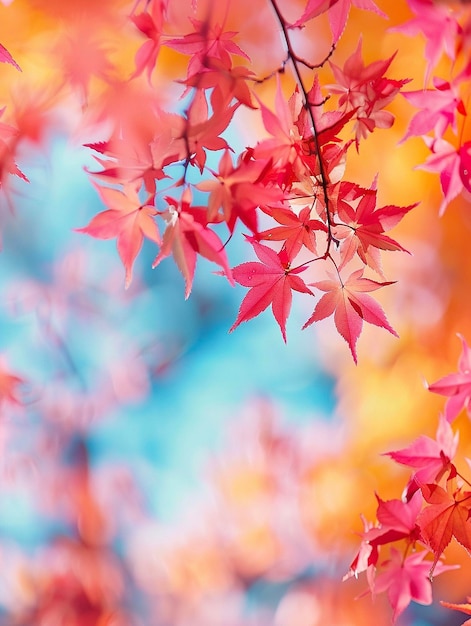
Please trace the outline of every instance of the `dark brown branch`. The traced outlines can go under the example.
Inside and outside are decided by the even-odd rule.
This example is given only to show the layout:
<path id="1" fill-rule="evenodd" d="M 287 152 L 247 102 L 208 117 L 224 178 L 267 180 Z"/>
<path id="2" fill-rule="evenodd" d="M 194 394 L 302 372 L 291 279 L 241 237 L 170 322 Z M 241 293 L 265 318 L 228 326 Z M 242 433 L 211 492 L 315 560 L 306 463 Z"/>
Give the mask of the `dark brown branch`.
<path id="1" fill-rule="evenodd" d="M 312 66 L 297 56 L 292 46 L 286 21 L 281 13 L 276 0 L 269 0 L 272 6 L 281 28 L 287 51 L 288 60 L 290 60 L 293 68 L 296 82 L 301 92 L 304 107 L 309 116 L 312 128 L 314 144 L 318 161 L 320 180 L 323 193 L 328 233 L 328 238 L 325 259 L 329 256 L 330 245 L 332 241 L 336 241 L 332 233 L 332 221 L 328 191 L 328 186 L 327 177 L 322 157 L 319 136 L 314 116 L 308 96 L 308 92 L 305 86 L 299 67 L 300 64 L 312 69 L 320 67 L 329 59 L 333 52 L 335 47 L 333 45 L 326 59 L 319 65 L 312 65 Z"/>

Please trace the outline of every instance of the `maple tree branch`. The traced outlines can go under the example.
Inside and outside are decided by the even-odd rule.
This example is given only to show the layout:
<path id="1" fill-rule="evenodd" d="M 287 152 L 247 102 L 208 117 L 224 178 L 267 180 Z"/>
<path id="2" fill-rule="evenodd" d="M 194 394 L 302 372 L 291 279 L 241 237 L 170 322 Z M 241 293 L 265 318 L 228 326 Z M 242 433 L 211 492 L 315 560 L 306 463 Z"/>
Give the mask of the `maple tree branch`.
<path id="1" fill-rule="evenodd" d="M 336 44 L 333 43 L 328 53 L 320 63 L 314 64 L 310 63 L 303 58 L 298 56 L 299 55 L 294 54 L 294 59 L 299 63 L 300 63 L 310 70 L 321 69 L 330 58 L 333 54 L 336 48 Z"/>
<path id="2" fill-rule="evenodd" d="M 316 64 L 310 63 L 305 59 L 297 55 L 292 48 L 288 50 L 286 57 L 281 63 L 280 66 L 269 74 L 261 78 L 248 78 L 258 84 L 260 84 L 274 77 L 277 73 L 281 74 L 284 73 L 287 64 L 291 59 L 311 70 L 322 68 L 332 55 L 336 47 L 334 43 L 325 58 L 320 62 Z M 320 104 L 316 104 L 315 106 L 320 106 L 330 98 L 329 94 Z"/>
<path id="3" fill-rule="evenodd" d="M 281 62 L 280 66 L 269 74 L 261 78 L 249 78 L 249 80 L 254 80 L 252 81 L 258 84 L 259 84 L 263 83 L 272 78 L 277 74 L 281 74 L 284 73 L 286 64 L 290 61 L 290 57 L 289 53 L 287 53 L 286 58 Z"/>
<path id="4" fill-rule="evenodd" d="M 296 82 L 298 84 L 303 100 L 303 105 L 309 116 L 311 123 L 316 154 L 319 166 L 319 172 L 321 185 L 323 192 L 324 202 L 326 213 L 326 219 L 328 231 L 327 247 L 325 254 L 325 259 L 329 254 L 330 246 L 334 238 L 332 231 L 332 218 L 329 204 L 328 185 L 326 173 L 321 153 L 321 149 L 318 132 L 315 120 L 308 97 L 308 93 L 306 88 L 298 64 L 302 64 L 309 68 L 305 62 L 297 56 L 292 46 L 286 22 L 277 4 L 276 0 L 269 0 L 272 6 L 282 31 L 287 51 L 288 59 L 291 60 Z M 313 66 L 311 69 L 322 66 L 335 50 L 334 44 L 326 59 L 318 66 Z"/>

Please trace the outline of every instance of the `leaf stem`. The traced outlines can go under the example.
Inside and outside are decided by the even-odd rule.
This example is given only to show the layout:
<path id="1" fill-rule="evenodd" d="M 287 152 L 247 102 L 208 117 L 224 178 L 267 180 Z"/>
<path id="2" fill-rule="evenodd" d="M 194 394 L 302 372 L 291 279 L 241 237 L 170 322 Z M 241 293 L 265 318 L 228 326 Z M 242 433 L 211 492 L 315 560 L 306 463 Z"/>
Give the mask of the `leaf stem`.
<path id="1" fill-rule="evenodd" d="M 323 192 L 324 202 L 326 213 L 326 219 L 328 231 L 327 245 L 324 259 L 329 255 L 330 246 L 334 238 L 332 231 L 332 220 L 328 190 L 328 184 L 327 177 L 321 153 L 321 147 L 319 139 L 319 135 L 311 105 L 308 98 L 307 91 L 298 65 L 302 64 L 310 69 L 314 69 L 323 65 L 333 53 L 335 46 L 333 46 L 325 60 L 319 65 L 311 65 L 298 57 L 293 49 L 288 30 L 287 24 L 279 8 L 276 0 L 269 0 L 272 6 L 280 26 L 286 47 L 288 58 L 291 62 L 296 82 L 301 92 L 303 100 L 303 105 L 309 116 L 312 128 L 314 142 L 319 168 L 320 181 Z"/>

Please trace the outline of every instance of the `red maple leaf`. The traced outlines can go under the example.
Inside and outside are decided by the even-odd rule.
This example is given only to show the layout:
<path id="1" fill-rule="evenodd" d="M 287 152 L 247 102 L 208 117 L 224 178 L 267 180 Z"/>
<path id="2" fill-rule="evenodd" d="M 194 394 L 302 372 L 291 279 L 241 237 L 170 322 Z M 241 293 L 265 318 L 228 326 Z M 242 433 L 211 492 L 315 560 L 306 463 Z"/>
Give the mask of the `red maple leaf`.
<path id="1" fill-rule="evenodd" d="M 230 333 L 242 322 L 247 321 L 257 316 L 271 304 L 274 316 L 280 327 L 284 341 L 286 342 L 286 322 L 290 312 L 292 300 L 292 290 L 313 295 L 311 291 L 297 274 L 305 270 L 306 266 L 290 269 L 287 255 L 285 251 L 277 252 L 255 241 L 251 241 L 257 256 L 261 262 L 247 262 L 237 266 L 233 270 L 234 279 L 243 286 L 251 288 L 242 301 L 235 324 L 229 330 Z"/>
<path id="2" fill-rule="evenodd" d="M 311 218 L 311 207 L 307 206 L 300 211 L 299 216 L 291 210 L 284 208 L 274 208 L 270 209 L 270 216 L 282 225 L 258 233 L 257 237 L 262 240 L 279 241 L 284 241 L 283 247 L 286 251 L 289 260 L 292 261 L 299 252 L 303 246 L 310 250 L 313 254 L 317 254 L 315 231 L 318 230 L 328 233 L 327 226 L 320 220 Z"/>
<path id="3" fill-rule="evenodd" d="M 460 611 L 466 614 L 471 615 L 471 597 L 467 597 L 468 602 L 460 604 L 446 602 L 444 601 L 440 601 L 440 604 L 446 608 Z M 461 626 L 471 626 L 471 619 L 467 619 Z"/>
<path id="4" fill-rule="evenodd" d="M 161 214 L 167 223 L 167 227 L 164 233 L 160 251 L 153 263 L 153 269 L 165 258 L 172 254 L 179 269 L 185 280 L 185 298 L 187 299 L 191 292 L 196 264 L 197 253 L 221 266 L 229 281 L 234 284 L 231 271 L 229 267 L 224 245 L 216 233 L 207 227 L 206 208 L 202 207 L 191 207 L 191 192 L 187 189 L 183 193 L 180 202 L 171 197 L 165 197 L 169 208 Z"/>
<path id="5" fill-rule="evenodd" d="M 209 106 L 203 91 L 199 90 L 195 93 L 188 112 L 188 117 L 182 129 L 181 138 L 184 139 L 186 147 L 189 152 L 188 157 L 191 157 L 191 162 L 197 164 L 202 172 L 204 168 L 206 160 L 206 154 L 205 150 L 213 150 L 230 149 L 228 143 L 220 136 L 230 123 L 239 103 L 217 110 L 209 117 Z"/>
<path id="6" fill-rule="evenodd" d="M 130 285 L 132 278 L 132 272 L 133 264 L 142 246 L 144 236 L 160 245 L 161 239 L 155 219 L 157 212 L 154 206 L 142 203 L 138 195 L 136 186 L 129 184 L 124 187 L 124 192 L 116 189 L 95 186 L 104 204 L 109 208 L 95 216 L 85 228 L 74 229 L 78 232 L 82 232 L 96 238 L 105 239 L 117 238 L 117 249 L 125 269 L 125 284 L 126 288 Z"/>
<path id="7" fill-rule="evenodd" d="M 257 232 L 257 216 L 255 210 L 259 206 L 276 204 L 283 199 L 284 193 L 277 187 L 263 185 L 264 178 L 271 169 L 271 161 L 261 160 L 253 160 L 249 154 L 242 154 L 235 168 L 229 152 L 227 149 L 220 160 L 218 173 L 214 172 L 215 180 L 206 180 L 196 185 L 199 190 L 211 193 L 208 202 L 208 221 L 216 221 L 222 214 L 232 234 L 238 217 L 253 232 Z"/>
<path id="8" fill-rule="evenodd" d="M 102 43 L 96 36 L 96 32 L 91 29 L 88 21 L 79 20 L 67 29 L 54 47 L 54 53 L 64 74 L 64 78 L 71 87 L 78 90 L 83 104 L 87 104 L 89 86 L 92 76 L 97 76 L 104 80 L 109 80 L 114 66 L 108 59 Z"/>
<path id="9" fill-rule="evenodd" d="M 133 15 L 130 18 L 138 29 L 147 39 L 138 50 L 135 56 L 135 61 L 136 69 L 131 78 L 137 77 L 145 71 L 147 72 L 148 80 L 150 84 L 152 74 L 155 68 L 156 63 L 160 48 L 160 38 L 165 14 L 167 7 L 167 0 L 153 0 L 149 13 L 147 10 L 139 14 Z"/>
<path id="10" fill-rule="evenodd" d="M 207 57 L 212 57 L 219 60 L 227 67 L 231 67 L 231 55 L 237 55 L 250 60 L 247 54 L 232 40 L 237 33 L 236 31 L 223 31 L 223 27 L 217 23 L 213 25 L 208 22 L 189 17 L 189 21 L 194 25 L 194 31 L 180 38 L 174 38 L 166 40 L 165 45 L 191 56 L 188 68 L 188 77 L 196 75 L 205 69 Z"/>
<path id="11" fill-rule="evenodd" d="M 456 85 L 456 80 L 452 83 L 433 77 L 434 89 L 420 90 L 401 93 L 411 104 L 419 109 L 412 119 L 410 123 L 406 134 L 401 141 L 401 143 L 411 136 L 422 136 L 433 130 L 436 137 L 442 138 L 449 125 L 457 133 L 456 112 L 466 115 L 466 111 L 462 100 L 459 95 Z"/>
<path id="12" fill-rule="evenodd" d="M 352 273 L 345 282 L 329 273 L 330 279 L 313 283 L 311 285 L 325 292 L 317 304 L 312 315 L 304 325 L 303 329 L 315 322 L 323 319 L 333 314 L 336 327 L 340 335 L 345 339 L 349 346 L 355 363 L 357 364 L 356 343 L 361 332 L 364 321 L 384 328 L 394 335 L 398 336 L 387 320 L 382 308 L 373 298 L 365 293 L 376 290 L 394 282 L 377 282 L 363 277 L 363 268 Z"/>
<path id="13" fill-rule="evenodd" d="M 265 128 L 272 137 L 259 141 L 254 150 L 254 156 L 258 159 L 272 159 L 274 166 L 278 169 L 289 167 L 289 171 L 292 171 L 297 180 L 301 180 L 309 175 L 307 168 L 309 161 L 309 152 L 303 144 L 302 129 L 298 121 L 295 124 L 296 107 L 302 105 L 299 101 L 299 92 L 295 91 L 288 103 L 281 89 L 281 82 L 277 74 L 277 88 L 275 98 L 275 111 L 270 110 L 258 97 L 263 124 Z M 310 119 L 308 123 L 309 136 L 312 136 L 311 123 Z"/>
<path id="14" fill-rule="evenodd" d="M 365 529 L 362 535 L 362 540 L 359 551 L 350 566 L 349 571 L 344 579 L 353 576 L 357 577 L 360 572 L 367 571 L 372 566 L 376 566 L 379 554 L 379 546 L 406 538 L 411 542 L 415 542 L 419 537 L 419 531 L 416 522 L 423 501 L 420 494 L 416 494 L 407 501 L 395 499 L 384 501 L 377 495 L 378 505 L 376 514 L 379 525 L 373 526 L 364 522 Z"/>
<path id="15" fill-rule="evenodd" d="M 406 491 L 406 497 L 409 498 L 423 484 L 432 481 L 438 481 L 445 471 L 452 468 L 452 460 L 456 453 L 458 442 L 458 433 L 454 434 L 449 423 L 443 415 L 441 415 L 435 439 L 421 435 L 407 447 L 399 450 L 384 453 L 397 462 L 417 469 L 410 479 Z"/>
<path id="16" fill-rule="evenodd" d="M 418 539 L 416 521 L 422 505 L 422 499 L 418 497 L 414 497 L 407 501 L 396 499 L 384 501 L 377 495 L 378 505 L 376 514 L 377 520 L 381 524 L 382 530 L 388 532 L 383 534 L 381 541 L 376 540 L 376 543 L 388 543 L 402 538 L 409 537 L 413 540 Z"/>
<path id="17" fill-rule="evenodd" d="M 342 241 L 340 250 L 342 258 L 340 269 L 357 253 L 363 263 L 368 265 L 382 276 L 381 260 L 379 250 L 398 251 L 407 251 L 397 242 L 383 233 L 394 227 L 412 208 L 416 207 L 417 203 L 406 207 L 388 206 L 376 209 L 376 189 L 365 190 L 355 210 L 348 202 L 339 201 L 338 208 L 338 216 L 345 224 L 335 226 L 334 236 Z M 339 190 L 339 200 L 341 197 L 341 190 Z"/>
<path id="18" fill-rule="evenodd" d="M 196 74 L 188 77 L 183 83 L 201 90 L 212 89 L 210 98 L 212 107 L 214 111 L 223 110 L 234 98 L 240 103 L 250 108 L 256 108 L 253 103 L 251 93 L 249 88 L 246 82 L 255 76 L 254 72 L 243 66 L 239 66 L 225 65 L 220 59 L 213 57 L 208 57 L 205 62 L 205 68 Z"/>
<path id="19" fill-rule="evenodd" d="M 421 486 L 422 495 L 429 505 L 423 509 L 417 518 L 417 522 L 421 532 L 422 538 L 434 553 L 435 557 L 431 569 L 431 574 L 441 555 L 453 537 L 470 552 L 471 550 L 471 519 L 470 521 L 471 492 L 463 491 L 459 488 L 453 491 L 452 487 L 453 481 L 447 481 L 447 490 L 436 484 L 425 484 Z"/>
<path id="20" fill-rule="evenodd" d="M 468 412 L 471 417 L 471 349 L 463 336 L 458 335 L 462 343 L 462 351 L 458 365 L 459 371 L 454 374 L 450 374 L 440 379 L 436 382 L 428 386 L 428 390 L 448 397 L 445 407 L 445 414 L 448 421 L 452 422 L 464 407 Z"/>

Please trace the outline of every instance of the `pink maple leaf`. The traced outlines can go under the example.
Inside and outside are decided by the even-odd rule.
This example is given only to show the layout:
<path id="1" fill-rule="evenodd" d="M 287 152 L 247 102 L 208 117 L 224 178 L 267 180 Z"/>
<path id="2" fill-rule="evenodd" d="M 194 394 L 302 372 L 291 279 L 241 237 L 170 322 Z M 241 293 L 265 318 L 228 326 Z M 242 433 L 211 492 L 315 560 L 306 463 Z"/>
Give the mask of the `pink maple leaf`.
<path id="1" fill-rule="evenodd" d="M 471 141 L 465 142 L 461 147 L 457 148 L 445 140 L 440 138 L 434 139 L 425 135 L 423 139 L 432 152 L 432 155 L 428 157 L 424 164 L 420 165 L 419 168 L 428 171 L 439 173 L 442 190 L 444 197 L 439 209 L 439 214 L 442 215 L 449 203 L 461 193 L 464 187 L 471 192 Z"/>
<path id="2" fill-rule="evenodd" d="M 219 172 L 212 172 L 215 178 L 214 180 L 205 180 L 195 186 L 200 190 L 210 193 L 208 204 L 208 221 L 216 221 L 222 216 L 226 222 L 231 233 L 233 232 L 238 217 L 253 232 L 257 232 L 257 215 L 255 209 L 260 206 L 277 204 L 283 199 L 284 195 L 282 190 L 276 186 L 264 186 L 264 180 L 272 165 L 272 160 L 252 159 L 250 154 L 246 153 L 241 155 L 236 166 L 233 165 L 230 154 L 227 149 L 221 158 L 219 165 Z"/>
<path id="3" fill-rule="evenodd" d="M 180 202 L 171 197 L 165 197 L 169 208 L 161 214 L 167 223 L 162 242 L 162 246 L 152 266 L 154 268 L 165 258 L 172 254 L 179 269 L 185 280 L 185 298 L 188 298 L 191 292 L 196 264 L 198 254 L 221 266 L 230 283 L 234 284 L 223 243 L 217 235 L 207 226 L 206 209 L 202 207 L 191 207 L 191 195 L 188 189 L 184 191 Z"/>
<path id="4" fill-rule="evenodd" d="M 405 558 L 403 554 L 393 547 L 391 553 L 391 558 L 382 564 L 384 568 L 374 581 L 374 593 L 379 593 L 387 591 L 390 604 L 393 610 L 393 621 L 395 622 L 400 615 L 412 601 L 425 605 L 432 604 L 432 589 L 429 574 L 431 565 L 430 561 L 424 560 L 428 552 L 422 551 L 411 554 Z M 439 562 L 434 572 L 437 575 L 454 568 L 454 566 L 445 566 Z"/>
<path id="5" fill-rule="evenodd" d="M 131 78 L 137 77 L 145 71 L 147 72 L 148 80 L 150 84 L 152 74 L 155 68 L 156 63 L 160 48 L 160 39 L 164 20 L 164 16 L 167 8 L 167 0 L 153 0 L 150 7 L 150 13 L 148 10 L 130 17 L 134 24 L 147 39 L 138 50 L 135 56 L 135 61 L 136 69 Z"/>
<path id="6" fill-rule="evenodd" d="M 339 40 L 345 28 L 351 4 L 360 9 L 374 12 L 384 18 L 388 16 L 382 12 L 372 0 L 308 0 L 302 15 L 291 27 L 302 27 L 307 21 L 316 17 L 328 11 L 329 21 L 333 37 L 334 45 Z"/>
<path id="7" fill-rule="evenodd" d="M 451 468 L 451 462 L 455 456 L 458 444 L 459 434 L 454 434 L 449 421 L 441 414 L 435 440 L 425 435 L 421 435 L 407 447 L 399 450 L 384 453 L 398 463 L 418 469 L 410 478 L 406 491 L 406 497 L 410 498 L 413 493 L 417 491 L 421 484 L 438 480 L 446 470 Z"/>
<path id="8" fill-rule="evenodd" d="M 312 219 L 311 214 L 312 210 L 309 206 L 303 208 L 298 215 L 289 209 L 283 208 L 274 208 L 270 209 L 270 216 L 282 225 L 258 233 L 257 238 L 263 240 L 280 241 L 284 241 L 283 246 L 289 258 L 291 262 L 304 246 L 314 254 L 317 254 L 316 245 L 316 238 L 315 231 L 319 230 L 327 233 L 327 226 L 321 221 L 316 219 Z"/>
<path id="9" fill-rule="evenodd" d="M 347 110 L 353 110 L 357 119 L 356 128 L 356 141 L 357 149 L 361 138 L 366 136 L 376 128 L 390 128 L 394 121 L 394 116 L 384 109 L 394 98 L 400 90 L 410 79 L 395 80 L 387 78 L 384 74 L 393 61 L 395 54 L 385 60 L 379 60 L 365 66 L 362 57 L 362 40 L 360 39 L 356 50 L 346 61 L 342 70 L 334 64 L 330 63 L 337 84 L 329 86 L 331 92 L 340 94 L 339 105 L 345 105 Z"/>
<path id="10" fill-rule="evenodd" d="M 424 35 L 426 39 L 425 56 L 428 61 L 428 66 L 426 71 L 425 82 L 427 83 L 432 70 L 437 64 L 444 51 L 452 61 L 455 60 L 457 36 L 461 28 L 452 9 L 444 4 L 437 3 L 432 0 L 408 0 L 408 5 L 417 16 L 406 23 L 390 29 L 413 37 L 420 33 Z"/>
<path id="11" fill-rule="evenodd" d="M 124 187 L 124 192 L 116 189 L 95 186 L 101 199 L 108 209 L 96 215 L 87 226 L 75 230 L 97 238 L 104 239 L 116 238 L 118 252 L 125 268 L 125 284 L 126 288 L 130 285 L 132 278 L 132 270 L 134 262 L 142 246 L 144 236 L 160 245 L 161 239 L 155 219 L 157 212 L 154 206 L 141 202 L 135 185 L 129 184 Z"/>
<path id="12" fill-rule="evenodd" d="M 464 407 L 471 418 L 471 349 L 462 335 L 458 334 L 462 344 L 462 352 L 458 364 L 459 371 L 453 374 L 449 374 L 428 386 L 429 390 L 435 393 L 446 396 L 448 399 L 445 405 L 445 415 L 448 422 L 452 422 Z"/>
<path id="13" fill-rule="evenodd" d="M 361 332 L 364 321 L 384 328 L 397 337 L 397 334 L 390 325 L 380 305 L 370 296 L 364 293 L 376 290 L 382 287 L 394 283 L 390 282 L 381 283 L 363 277 L 363 268 L 352 273 L 345 282 L 330 274 L 330 279 L 313 283 L 311 285 L 325 292 L 317 304 L 312 315 L 304 325 L 303 329 L 314 322 L 319 321 L 333 314 L 336 327 L 339 333 L 348 344 L 355 363 L 357 364 L 356 343 Z"/>
<path id="14" fill-rule="evenodd" d="M 377 495 L 378 505 L 376 514 L 379 525 L 373 526 L 364 522 L 365 529 L 363 533 L 360 548 L 350 567 L 348 572 L 344 579 L 355 576 L 364 571 L 368 571 L 371 566 L 376 566 L 379 557 L 379 546 L 406 538 L 413 542 L 419 538 L 419 531 L 416 521 L 423 502 L 420 492 L 411 497 L 409 501 L 395 499 L 384 501 Z M 368 579 L 371 583 L 371 575 Z"/>
<path id="15" fill-rule="evenodd" d="M 233 331 L 241 322 L 247 321 L 257 316 L 271 304 L 274 316 L 280 327 L 284 341 L 286 342 L 286 322 L 290 312 L 292 300 L 292 290 L 313 295 L 311 291 L 297 274 L 305 270 L 306 266 L 290 269 L 287 255 L 284 249 L 279 253 L 253 240 L 251 242 L 257 256 L 261 262 L 249 262 L 243 263 L 233 269 L 233 275 L 235 280 L 242 285 L 250 288 L 241 304 L 237 318 L 229 332 Z"/>
<path id="16" fill-rule="evenodd" d="M 459 488 L 455 489 L 452 481 L 447 481 L 446 490 L 435 483 L 423 484 L 421 489 L 424 500 L 429 503 L 420 513 L 417 520 L 421 533 L 421 538 L 434 553 L 434 559 L 430 573 L 431 576 L 441 555 L 448 545 L 453 537 L 469 552 L 471 551 L 471 527 L 469 502 L 471 498 L 471 492 Z"/>
<path id="17" fill-rule="evenodd" d="M 340 192 L 339 197 L 338 216 L 345 224 L 335 225 L 335 237 L 342 241 L 340 250 L 342 258 L 340 269 L 357 253 L 363 263 L 368 265 L 382 276 L 380 250 L 397 251 L 407 251 L 400 244 L 390 237 L 383 233 L 397 225 L 410 210 L 417 206 L 416 204 L 405 207 L 389 206 L 376 209 L 376 189 L 363 190 L 363 196 L 359 201 L 357 207 L 353 208 L 348 202 L 342 200 Z M 345 187 L 348 193 L 348 185 L 340 183 L 340 191 Z"/>
<path id="18" fill-rule="evenodd" d="M 231 55 L 235 55 L 243 57 L 248 60 L 251 60 L 248 56 L 233 40 L 234 36 L 238 34 L 236 31 L 224 31 L 220 24 L 211 24 L 206 21 L 204 21 L 189 17 L 195 31 L 179 38 L 171 38 L 166 41 L 166 45 L 185 54 L 191 55 L 188 70 L 188 77 L 196 75 L 206 67 L 206 60 L 210 57 L 218 59 L 227 67 L 232 66 Z"/>

